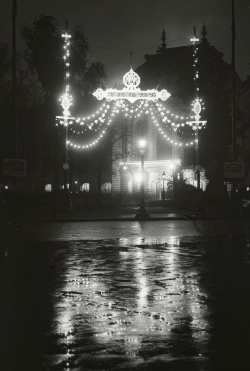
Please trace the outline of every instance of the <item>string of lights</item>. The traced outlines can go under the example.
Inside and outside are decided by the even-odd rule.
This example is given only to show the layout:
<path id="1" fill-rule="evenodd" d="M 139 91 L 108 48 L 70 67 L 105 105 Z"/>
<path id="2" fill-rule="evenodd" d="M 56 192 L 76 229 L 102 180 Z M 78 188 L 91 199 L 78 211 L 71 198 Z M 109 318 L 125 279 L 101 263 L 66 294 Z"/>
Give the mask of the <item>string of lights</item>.
<path id="1" fill-rule="evenodd" d="M 111 108 L 110 107 L 105 101 L 96 112 L 88 116 L 82 117 L 75 117 L 75 122 L 78 123 L 79 123 L 91 120 L 94 118 L 100 113 L 104 110 L 107 109 Z"/>
<path id="2" fill-rule="evenodd" d="M 86 149 L 91 148 L 97 144 L 104 136 L 105 135 L 108 128 L 113 122 L 114 117 L 116 113 L 119 113 L 119 107 L 118 109 L 116 102 L 113 107 L 112 113 L 110 115 L 107 119 L 107 123 L 104 129 L 102 129 L 100 135 L 95 139 L 91 141 L 82 143 L 84 142 L 78 143 L 80 142 L 74 142 L 70 140 L 68 140 L 68 144 L 73 148 L 82 149 Z M 79 131 L 78 134 L 81 134 Z"/>
<path id="3" fill-rule="evenodd" d="M 72 119 L 69 109 L 72 104 L 73 99 L 71 95 L 69 93 L 69 80 L 70 76 L 69 69 L 70 64 L 69 59 L 70 54 L 69 51 L 70 41 L 71 35 L 66 32 L 62 36 L 64 39 L 64 45 L 63 47 L 65 51 L 65 53 L 63 57 L 65 66 L 65 74 L 64 93 L 62 97 L 60 98 L 61 104 L 64 110 L 63 112 L 64 120 L 64 124 L 65 126 L 65 121 L 68 121 L 68 119 Z"/>
<path id="4" fill-rule="evenodd" d="M 196 44 L 199 40 L 196 36 L 196 28 L 194 28 L 194 36 L 189 40 L 192 42 L 193 46 L 193 58 L 194 78 L 193 76 L 194 82 L 194 100 L 192 103 L 192 110 L 195 114 L 194 116 L 194 120 L 192 121 L 187 122 L 188 125 L 192 126 L 193 130 L 196 130 L 197 142 L 198 143 L 198 130 L 205 126 L 206 122 L 207 121 L 200 121 L 201 116 L 200 115 L 201 110 L 205 109 L 204 104 L 200 98 L 199 97 L 199 80 L 198 61 L 198 47 Z M 197 151 L 198 149 L 198 144 L 197 145 Z"/>
<path id="5" fill-rule="evenodd" d="M 87 117 L 88 118 L 76 118 L 75 123 L 80 125 L 84 127 L 84 131 L 89 130 L 96 130 L 104 124 L 106 120 L 106 117 L 109 112 L 111 108 L 111 105 L 104 103 L 101 108 L 93 114 L 92 115 Z M 91 120 L 90 122 L 86 122 L 87 120 Z M 99 115 L 99 116 L 96 115 L 100 114 Z"/>
<path id="6" fill-rule="evenodd" d="M 66 139 L 66 146 L 70 145 L 73 148 L 85 149 L 95 146 L 105 135 L 108 128 L 113 122 L 115 116 L 119 113 L 123 113 L 126 118 L 136 119 L 143 115 L 150 115 L 158 130 L 167 141 L 177 146 L 188 146 L 198 143 L 198 138 L 192 141 L 184 143 L 173 141 L 171 137 L 165 132 L 161 125 L 166 129 L 171 131 L 176 131 L 187 125 L 191 126 L 193 130 L 200 129 L 205 126 L 206 121 L 199 121 L 200 117 L 199 113 L 203 107 L 203 102 L 198 97 L 199 86 L 197 82 L 196 87 L 196 97 L 192 104 L 195 116 L 176 115 L 159 102 L 159 99 L 166 101 L 170 95 L 166 90 L 158 91 L 155 89 L 144 91 L 139 88 L 140 78 L 132 69 L 124 75 L 123 80 L 126 87 L 122 90 L 112 89 L 105 91 L 99 89 L 93 94 L 100 100 L 105 98 L 105 102 L 100 107 L 97 111 L 90 115 L 83 117 L 72 117 L 70 113 L 69 109 L 72 104 L 72 98 L 69 93 L 69 80 L 70 76 L 69 69 L 70 64 L 69 59 L 70 54 L 69 49 L 71 36 L 67 32 L 61 36 L 64 37 L 64 45 L 65 53 L 63 57 L 65 64 L 65 86 L 64 93 L 60 100 L 63 108 L 63 116 L 57 116 L 58 122 L 66 126 L 71 125 L 70 129 L 73 136 L 80 136 L 88 131 L 96 132 L 98 136 L 93 140 L 79 143 L 78 138 L 71 140 Z M 197 53 L 198 48 L 194 46 L 194 78 L 198 81 L 199 75 L 196 67 L 198 62 Z M 191 38 L 194 45 L 197 39 Z"/>
<path id="7" fill-rule="evenodd" d="M 191 126 L 193 130 L 197 130 L 197 125 L 193 125 L 192 121 L 186 121 L 186 120 L 195 119 L 195 116 L 186 117 L 177 115 L 175 115 L 165 108 L 162 104 L 159 103 L 155 105 L 159 108 L 153 107 L 154 111 L 161 120 L 165 125 L 167 127 L 172 126 L 176 132 L 179 128 L 186 126 L 185 125 Z M 198 126 L 198 130 L 204 128 L 205 124 L 204 123 L 200 126 Z M 173 121 L 173 117 L 175 117 L 176 121 Z M 181 120 L 178 123 L 177 120 Z M 166 113 L 163 112 L 166 111 Z"/>
<path id="8" fill-rule="evenodd" d="M 170 126 L 174 127 L 175 132 L 179 127 L 182 127 L 186 125 L 186 122 L 183 121 L 188 119 L 190 118 L 182 116 L 176 115 L 175 115 L 168 110 L 162 105 L 159 103 L 155 105 L 158 107 L 153 107 L 154 112 L 158 117 L 163 122 L 167 129 Z M 177 122 L 173 121 L 173 116 L 178 120 L 179 118 L 180 122 L 175 123 Z M 165 110 L 166 112 L 166 113 L 164 112 Z M 190 117 L 193 118 L 193 116 Z"/>
<path id="9" fill-rule="evenodd" d="M 171 137 L 164 131 L 159 123 L 159 117 L 156 117 L 155 114 L 158 115 L 158 112 L 153 103 L 143 102 L 138 105 L 137 109 L 136 109 L 138 113 L 134 114 L 134 110 L 128 108 L 124 101 L 120 100 L 121 101 L 116 101 L 113 105 L 112 113 L 108 117 L 104 118 L 102 124 L 107 123 L 104 129 L 100 130 L 101 134 L 94 140 L 90 142 L 85 144 L 71 141 L 68 141 L 68 144 L 74 148 L 83 149 L 87 149 L 92 147 L 96 145 L 104 136 L 108 128 L 108 126 L 112 124 L 115 116 L 118 112 L 123 112 L 125 117 L 128 116 L 132 118 L 138 117 L 144 113 L 146 114 L 150 114 L 153 122 L 163 137 L 172 144 L 176 146 L 190 146 L 194 145 L 197 141 L 197 139 L 185 143 L 181 142 L 177 142 L 173 141 Z M 85 131 L 78 131 L 72 129 L 74 134 L 80 135 L 85 133 Z M 171 127 L 165 127 L 166 129 L 171 130 Z M 93 130 L 88 126 L 86 127 L 90 130 Z M 176 127 L 172 129 L 176 131 Z M 182 125 L 186 125 L 183 122 Z M 139 107 L 141 109 L 139 112 Z M 180 123 L 176 125 L 181 125 Z"/>
<path id="10" fill-rule="evenodd" d="M 150 114 L 152 118 L 152 120 L 158 130 L 163 137 L 164 138 L 173 145 L 181 147 L 187 146 L 191 146 L 197 143 L 197 139 L 192 140 L 194 141 L 184 142 L 177 142 L 172 139 L 172 134 L 171 137 L 163 130 L 159 122 L 159 120 L 158 118 L 154 116 L 154 108 L 152 105 L 150 108 Z M 170 128 L 167 129 L 171 130 Z"/>

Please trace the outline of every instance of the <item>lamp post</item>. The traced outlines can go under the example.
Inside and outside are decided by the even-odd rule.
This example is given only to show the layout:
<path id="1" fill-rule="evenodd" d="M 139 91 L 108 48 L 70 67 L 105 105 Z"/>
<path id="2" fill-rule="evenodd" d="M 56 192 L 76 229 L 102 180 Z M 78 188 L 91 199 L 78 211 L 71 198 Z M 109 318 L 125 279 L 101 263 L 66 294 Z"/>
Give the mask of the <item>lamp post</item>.
<path id="1" fill-rule="evenodd" d="M 194 118 L 196 119 L 194 121 L 190 121 L 189 124 L 193 124 L 196 125 L 192 128 L 196 131 L 196 140 L 195 138 L 196 146 L 196 165 L 197 183 L 197 187 L 199 191 L 200 189 L 200 173 L 201 167 L 202 166 L 198 165 L 199 158 L 198 160 L 198 137 L 198 132 L 200 128 L 199 124 L 205 125 L 207 121 L 201 121 L 200 118 L 201 118 L 200 113 L 202 108 L 201 105 L 201 99 L 197 98 L 196 97 L 193 103 L 193 110 L 195 114 Z"/>
<path id="2" fill-rule="evenodd" d="M 140 197 L 140 206 L 136 215 L 135 214 L 135 218 L 140 219 L 144 219 L 150 217 L 145 208 L 144 191 L 145 180 L 144 175 L 144 155 L 146 147 L 146 141 L 145 139 L 141 139 L 138 141 L 138 145 L 141 157 L 141 178 Z"/>
<path id="3" fill-rule="evenodd" d="M 75 203 L 77 203 L 77 199 L 78 187 L 78 181 L 75 181 Z"/>
<path id="4" fill-rule="evenodd" d="M 165 184 L 166 174 L 164 170 L 162 174 L 163 184 L 163 195 L 162 196 L 163 202 L 164 204 L 165 196 Z"/>
<path id="5" fill-rule="evenodd" d="M 197 138 L 196 145 L 196 167 L 197 183 L 197 188 L 199 192 L 200 188 L 200 172 L 201 166 L 199 164 L 199 147 L 198 142 L 199 144 L 198 135 L 198 131 L 199 127 L 198 125 L 200 124 L 197 124 L 196 133 L 196 140 Z"/>

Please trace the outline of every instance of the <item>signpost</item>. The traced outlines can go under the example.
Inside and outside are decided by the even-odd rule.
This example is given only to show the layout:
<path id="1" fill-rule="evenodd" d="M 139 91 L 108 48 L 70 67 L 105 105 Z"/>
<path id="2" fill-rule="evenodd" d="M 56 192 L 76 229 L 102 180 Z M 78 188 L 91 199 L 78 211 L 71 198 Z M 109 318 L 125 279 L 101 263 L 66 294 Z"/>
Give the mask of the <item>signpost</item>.
<path id="1" fill-rule="evenodd" d="M 233 161 L 229 162 L 225 162 L 225 178 L 230 179 L 243 179 L 244 177 L 244 162 L 240 161 Z"/>
<path id="2" fill-rule="evenodd" d="M 26 177 L 26 159 L 4 159 L 4 177 Z"/>

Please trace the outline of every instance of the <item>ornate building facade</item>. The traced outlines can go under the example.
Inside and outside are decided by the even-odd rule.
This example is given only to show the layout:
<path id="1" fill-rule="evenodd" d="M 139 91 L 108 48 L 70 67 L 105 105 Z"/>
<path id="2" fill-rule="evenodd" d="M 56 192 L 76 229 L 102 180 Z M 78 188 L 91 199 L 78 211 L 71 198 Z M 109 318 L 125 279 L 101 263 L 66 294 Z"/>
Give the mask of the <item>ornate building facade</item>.
<path id="1" fill-rule="evenodd" d="M 188 167 L 183 168 L 182 163 L 183 147 L 179 146 L 180 140 L 176 131 L 172 128 L 167 141 L 160 131 L 158 125 L 154 123 L 152 115 L 145 115 L 141 118 L 128 118 L 123 125 L 123 132 L 115 146 L 114 153 L 122 149 L 122 160 L 114 161 L 112 174 L 112 193 L 114 198 L 120 198 L 123 200 L 131 200 L 139 194 L 141 183 L 141 166 L 140 153 L 138 147 L 138 141 L 143 138 L 146 142 L 144 161 L 144 178 L 145 198 L 149 200 L 167 199 L 172 198 L 173 192 L 173 185 L 175 178 L 183 177 L 190 184 L 197 186 L 194 167 Z M 168 90 L 172 94 L 165 104 L 170 111 L 184 116 L 190 113 L 190 103 L 193 97 L 193 45 L 168 49 L 166 46 L 165 31 L 162 32 L 162 44 L 155 55 L 145 56 L 146 62 L 136 70 L 141 80 L 141 86 L 145 89 L 163 88 Z M 200 183 L 201 189 L 205 190 L 207 182 L 205 175 L 205 170 L 201 167 L 201 174 Z M 186 59 L 186 69 L 182 68 L 182 56 L 184 55 Z M 176 62 L 178 60 L 180 64 L 176 70 Z M 195 133 L 192 133 L 193 141 L 196 139 Z M 195 145 L 192 150 L 195 157 Z"/>

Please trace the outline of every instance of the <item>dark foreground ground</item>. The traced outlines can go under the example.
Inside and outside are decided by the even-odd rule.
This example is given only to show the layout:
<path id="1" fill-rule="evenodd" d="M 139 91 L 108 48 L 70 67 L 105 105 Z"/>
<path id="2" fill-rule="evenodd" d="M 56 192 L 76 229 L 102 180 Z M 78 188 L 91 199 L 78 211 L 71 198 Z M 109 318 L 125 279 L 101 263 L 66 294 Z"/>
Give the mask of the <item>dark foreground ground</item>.
<path id="1" fill-rule="evenodd" d="M 248 225 L 225 221 L 215 222 L 215 227 L 188 220 L 157 221 L 75 222 L 40 223 L 36 222 L 27 223 L 13 222 L 2 226 L 0 281 L 1 285 L 0 327 L 0 369 L 4 371 L 91 370 L 244 370 L 250 370 L 250 253 Z"/>

